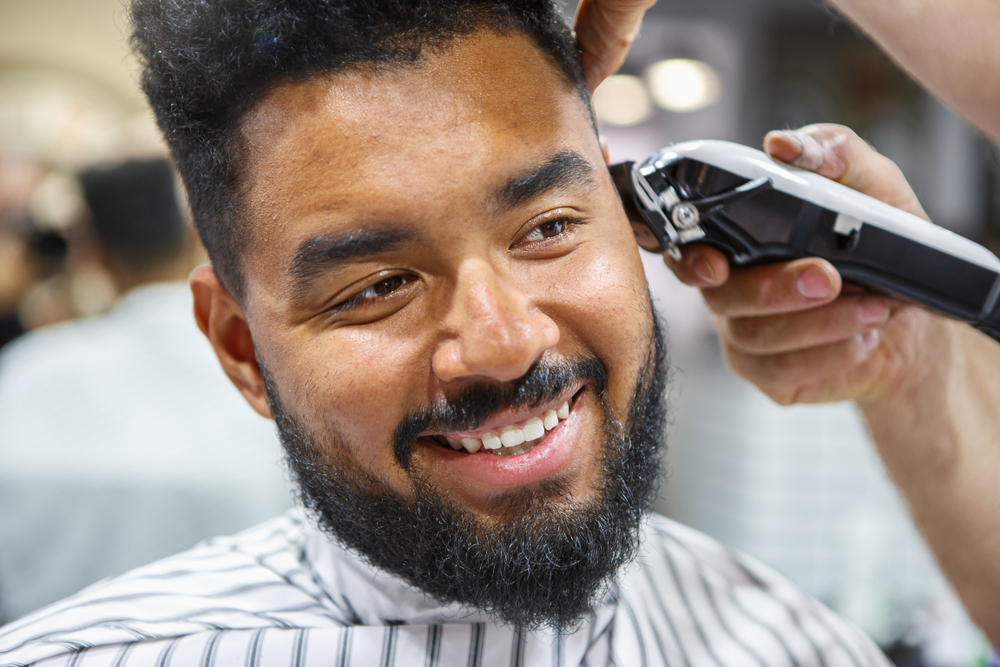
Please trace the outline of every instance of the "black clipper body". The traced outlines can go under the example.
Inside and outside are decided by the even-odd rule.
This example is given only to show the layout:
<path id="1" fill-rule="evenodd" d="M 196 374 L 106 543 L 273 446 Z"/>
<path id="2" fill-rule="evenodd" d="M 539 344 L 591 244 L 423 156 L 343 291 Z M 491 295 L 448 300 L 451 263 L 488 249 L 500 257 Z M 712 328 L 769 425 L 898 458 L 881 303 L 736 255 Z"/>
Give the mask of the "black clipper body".
<path id="1" fill-rule="evenodd" d="M 870 290 L 914 302 L 954 318 L 968 321 L 1000 341 L 1000 260 L 984 247 L 924 220 L 813 173 L 776 162 L 760 151 L 725 141 L 694 141 L 670 145 L 640 165 L 629 162 L 613 165 L 610 170 L 641 248 L 654 252 L 666 252 L 679 259 L 681 246 L 698 242 L 718 248 L 737 266 L 816 256 L 829 260 L 846 280 Z"/>

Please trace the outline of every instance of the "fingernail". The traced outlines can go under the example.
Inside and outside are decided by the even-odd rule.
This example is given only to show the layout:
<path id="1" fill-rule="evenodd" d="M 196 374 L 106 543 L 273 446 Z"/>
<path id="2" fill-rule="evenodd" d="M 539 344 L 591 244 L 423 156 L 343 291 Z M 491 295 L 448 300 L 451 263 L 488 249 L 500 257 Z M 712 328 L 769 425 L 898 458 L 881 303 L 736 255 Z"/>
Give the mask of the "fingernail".
<path id="1" fill-rule="evenodd" d="M 864 324 L 882 324 L 888 320 L 890 313 L 890 308 L 883 300 L 876 297 L 865 297 L 860 299 L 857 305 L 857 316 L 859 321 Z"/>
<path id="2" fill-rule="evenodd" d="M 715 275 L 709 263 L 701 256 L 697 254 L 690 260 L 689 265 L 692 271 L 699 280 L 704 283 L 711 284 L 715 284 Z"/>
<path id="3" fill-rule="evenodd" d="M 825 271 L 818 267 L 810 267 L 800 274 L 795 285 L 800 293 L 808 299 L 817 299 L 831 296 L 833 291 L 833 286 L 829 277 Z"/>
<path id="4" fill-rule="evenodd" d="M 823 167 L 825 160 L 825 151 L 823 145 L 814 137 L 808 134 L 802 133 L 797 133 L 802 147 L 802 152 L 800 156 L 794 163 L 797 167 L 813 171 L 818 171 Z"/>
<path id="5" fill-rule="evenodd" d="M 800 154 L 803 149 L 803 143 L 797 132 L 787 130 L 783 130 L 776 133 L 794 145 L 798 147 Z"/>
<path id="6" fill-rule="evenodd" d="M 860 334 L 860 340 L 862 348 L 866 356 L 878 346 L 880 338 L 879 333 L 877 329 L 873 329 Z"/>

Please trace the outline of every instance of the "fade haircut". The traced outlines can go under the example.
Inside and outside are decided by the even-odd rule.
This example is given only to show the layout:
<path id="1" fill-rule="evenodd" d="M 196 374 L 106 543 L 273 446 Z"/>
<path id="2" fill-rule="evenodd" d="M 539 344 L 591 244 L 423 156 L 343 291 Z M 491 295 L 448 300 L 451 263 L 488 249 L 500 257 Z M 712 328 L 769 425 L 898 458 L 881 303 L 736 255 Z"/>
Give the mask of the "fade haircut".
<path id="1" fill-rule="evenodd" d="M 384 71 L 417 63 L 428 49 L 442 48 L 455 39 L 483 30 L 526 35 L 584 101 L 589 102 L 574 38 L 551 0 L 131 0 L 132 44 L 143 66 L 142 83 L 188 193 L 195 225 L 225 289 L 242 301 L 246 291 L 241 255 L 248 245 L 248 232 L 239 194 L 247 155 L 240 139 L 240 124 L 248 112 L 277 84 L 353 70 Z"/>

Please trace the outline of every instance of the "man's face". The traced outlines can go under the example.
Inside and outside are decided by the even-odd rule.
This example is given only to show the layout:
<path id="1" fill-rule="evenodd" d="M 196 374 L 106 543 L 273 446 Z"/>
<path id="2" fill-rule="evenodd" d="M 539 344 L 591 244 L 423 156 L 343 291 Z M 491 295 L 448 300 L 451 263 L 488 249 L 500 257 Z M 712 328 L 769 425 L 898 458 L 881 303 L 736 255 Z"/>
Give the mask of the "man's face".
<path id="1" fill-rule="evenodd" d="M 258 357 L 267 369 L 273 407 L 279 404 L 315 460 L 369 482 L 406 504 L 431 491 L 487 532 L 511 524 L 529 503 L 553 513 L 588 507 L 607 489 L 609 428 L 628 422 L 632 395 L 648 373 L 654 322 L 636 244 L 607 172 L 585 105 L 526 37 L 480 34 L 454 42 L 410 67 L 382 72 L 345 73 L 283 85 L 268 95 L 243 125 L 249 163 L 244 200 L 250 217 L 251 248 L 244 258 L 248 289 L 244 310 Z M 506 430 L 515 437 L 528 428 L 525 445 L 489 449 Z"/>

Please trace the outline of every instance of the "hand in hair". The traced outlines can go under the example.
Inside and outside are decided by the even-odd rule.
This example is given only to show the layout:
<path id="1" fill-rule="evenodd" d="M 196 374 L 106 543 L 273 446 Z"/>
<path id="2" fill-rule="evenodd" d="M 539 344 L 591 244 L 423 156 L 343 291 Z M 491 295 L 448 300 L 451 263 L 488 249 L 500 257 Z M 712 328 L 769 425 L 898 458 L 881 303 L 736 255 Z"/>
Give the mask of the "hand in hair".
<path id="1" fill-rule="evenodd" d="M 654 4 L 656 0 L 581 0 L 577 10 L 574 26 L 582 52 L 580 57 L 588 89 L 592 93 L 599 83 L 619 69 L 638 31 L 644 13 Z"/>

